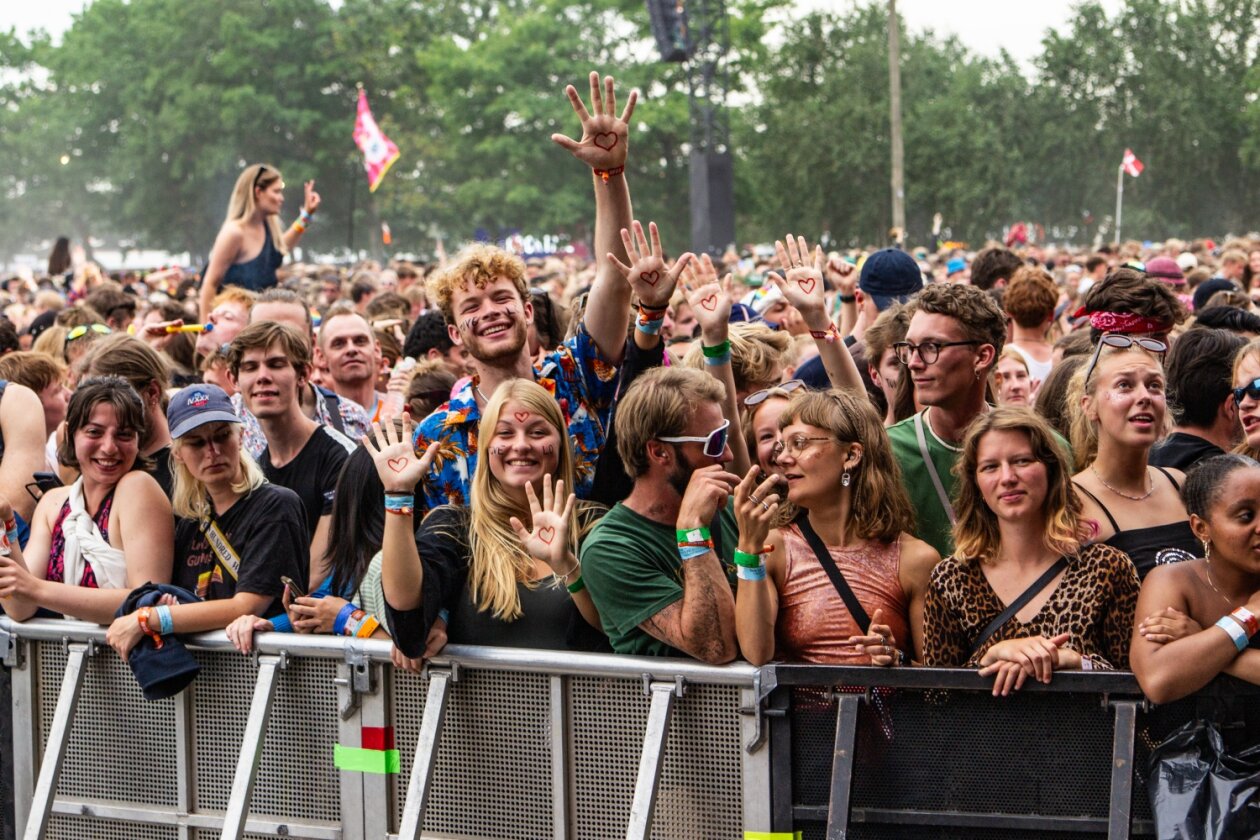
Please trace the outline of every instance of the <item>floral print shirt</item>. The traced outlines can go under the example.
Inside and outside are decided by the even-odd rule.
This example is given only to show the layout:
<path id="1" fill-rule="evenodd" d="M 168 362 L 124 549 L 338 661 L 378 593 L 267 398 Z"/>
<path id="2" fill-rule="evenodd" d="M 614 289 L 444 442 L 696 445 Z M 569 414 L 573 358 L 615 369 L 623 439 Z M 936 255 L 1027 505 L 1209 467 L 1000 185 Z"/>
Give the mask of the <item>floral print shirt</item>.
<path id="1" fill-rule="evenodd" d="M 579 499 L 586 499 L 592 488 L 596 463 L 606 441 L 606 431 L 619 381 L 618 369 L 604 358 L 583 325 L 577 334 L 545 357 L 534 370 L 535 381 L 555 395 L 567 424 L 577 475 L 575 491 Z M 430 509 L 444 504 L 467 505 L 478 454 L 477 435 L 480 413 L 474 394 L 478 381 L 475 376 L 457 390 L 447 402 L 439 407 L 421 422 L 414 436 L 415 452 L 421 455 L 432 441 L 439 441 L 437 456 L 423 483 L 423 502 L 417 498 L 417 505 Z"/>

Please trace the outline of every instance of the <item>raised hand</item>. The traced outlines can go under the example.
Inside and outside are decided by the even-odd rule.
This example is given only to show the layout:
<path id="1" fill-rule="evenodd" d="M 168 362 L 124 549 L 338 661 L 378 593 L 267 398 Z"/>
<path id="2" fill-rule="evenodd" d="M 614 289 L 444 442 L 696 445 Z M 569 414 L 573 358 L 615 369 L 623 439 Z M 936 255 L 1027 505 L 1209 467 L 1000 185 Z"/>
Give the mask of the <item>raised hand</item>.
<path id="1" fill-rule="evenodd" d="M 890 625 L 883 623 L 882 609 L 876 609 L 871 618 L 871 622 L 866 635 L 852 636 L 848 641 L 862 653 L 870 657 L 872 665 L 883 667 L 893 666 L 901 663 L 902 657 Z"/>
<path id="2" fill-rule="evenodd" d="M 321 198 L 318 192 L 314 190 L 315 181 L 311 180 L 304 183 L 304 198 L 303 207 L 308 214 L 314 214 L 318 209 L 321 203 Z"/>
<path id="3" fill-rule="evenodd" d="M 541 504 L 531 484 L 527 484 L 526 491 L 531 513 L 531 528 L 527 529 L 517 517 L 510 517 L 509 522 L 527 554 L 535 559 L 547 563 L 553 570 L 573 569 L 568 534 L 570 518 L 575 504 L 575 494 L 564 495 L 565 487 L 563 480 L 557 480 L 553 494 L 551 477 L 548 473 L 543 480 L 543 496 Z"/>
<path id="4" fill-rule="evenodd" d="M 621 233 L 622 241 L 632 265 L 623 264 L 614 254 L 608 254 L 609 260 L 627 281 L 638 300 L 647 307 L 656 308 L 667 306 L 682 272 L 695 257 L 689 252 L 682 254 L 672 265 L 665 263 L 657 225 L 650 221 L 648 229 L 650 241 L 645 237 L 641 223 L 635 220 L 632 231 L 622 228 Z"/>
<path id="5" fill-rule="evenodd" d="M 637 91 L 631 91 L 621 117 L 616 116 L 616 102 L 613 76 L 604 77 L 602 94 L 599 73 L 592 71 L 589 78 L 590 86 L 591 110 L 587 110 L 574 86 L 566 86 L 566 93 L 581 123 L 582 135 L 580 140 L 576 141 L 563 134 L 552 134 L 551 139 L 605 178 L 618 173 L 624 169 L 627 155 L 629 123 L 637 101 Z"/>
<path id="6" fill-rule="evenodd" d="M 438 445 L 437 440 L 430 444 L 422 455 L 417 457 L 412 442 L 411 423 L 404 416 L 400 432 L 396 431 L 394 423 L 373 423 L 371 434 L 363 436 L 362 441 L 372 458 L 386 492 L 412 493 L 416 485 L 429 470 L 436 456 Z"/>
<path id="7" fill-rule="evenodd" d="M 719 509 L 725 506 L 733 489 L 740 481 L 739 476 L 727 472 L 721 464 L 714 464 L 693 471 L 687 485 L 681 502 L 677 519 L 677 528 L 689 530 L 702 526 L 708 526 Z"/>
<path id="8" fill-rule="evenodd" d="M 719 283 L 716 269 L 708 254 L 704 254 L 697 260 L 689 261 L 682 274 L 683 290 L 701 328 L 703 337 L 709 345 L 726 339 L 731 308 L 731 299 L 730 295 L 731 277 L 729 273 Z"/>
<path id="9" fill-rule="evenodd" d="M 770 272 L 768 278 L 780 289 L 787 301 L 804 315 L 816 312 L 825 313 L 825 282 L 824 278 L 825 262 L 821 247 L 817 246 L 811 254 L 805 239 L 788 234 L 785 241 L 776 241 L 776 252 L 783 274 Z"/>
<path id="10" fill-rule="evenodd" d="M 855 265 L 840 257 L 836 257 L 828 259 L 825 270 L 826 278 L 842 296 L 853 296 L 856 290 L 859 278 L 858 272 Z"/>

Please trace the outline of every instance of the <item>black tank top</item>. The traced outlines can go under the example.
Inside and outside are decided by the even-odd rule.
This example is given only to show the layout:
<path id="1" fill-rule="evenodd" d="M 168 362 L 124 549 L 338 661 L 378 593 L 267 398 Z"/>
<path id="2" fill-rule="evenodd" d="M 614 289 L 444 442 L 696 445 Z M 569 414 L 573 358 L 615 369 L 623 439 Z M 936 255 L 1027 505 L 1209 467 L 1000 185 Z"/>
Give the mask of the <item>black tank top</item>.
<path id="1" fill-rule="evenodd" d="M 1116 532 L 1103 543 L 1125 552 L 1131 558 L 1142 580 L 1154 566 L 1193 559 L 1199 555 L 1201 546 L 1186 520 L 1143 528 L 1122 530 L 1106 506 L 1089 490 L 1073 482 L 1075 487 L 1094 501 L 1104 513 Z M 1167 471 L 1160 467 L 1155 467 L 1179 491 L 1179 485 Z"/>

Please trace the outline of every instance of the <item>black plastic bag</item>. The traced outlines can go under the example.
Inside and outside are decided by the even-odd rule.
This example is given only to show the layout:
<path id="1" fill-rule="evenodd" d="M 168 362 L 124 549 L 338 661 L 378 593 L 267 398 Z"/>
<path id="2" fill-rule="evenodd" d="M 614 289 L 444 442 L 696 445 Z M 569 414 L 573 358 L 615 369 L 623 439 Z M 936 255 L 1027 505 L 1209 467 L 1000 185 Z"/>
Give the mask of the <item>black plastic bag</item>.
<path id="1" fill-rule="evenodd" d="M 1191 721 L 1174 732 L 1151 752 L 1148 791 L 1156 826 L 1156 836 L 1162 840 L 1243 840 L 1260 836 L 1260 744 L 1252 744 L 1232 752 L 1227 750 L 1217 724 L 1200 719 Z"/>

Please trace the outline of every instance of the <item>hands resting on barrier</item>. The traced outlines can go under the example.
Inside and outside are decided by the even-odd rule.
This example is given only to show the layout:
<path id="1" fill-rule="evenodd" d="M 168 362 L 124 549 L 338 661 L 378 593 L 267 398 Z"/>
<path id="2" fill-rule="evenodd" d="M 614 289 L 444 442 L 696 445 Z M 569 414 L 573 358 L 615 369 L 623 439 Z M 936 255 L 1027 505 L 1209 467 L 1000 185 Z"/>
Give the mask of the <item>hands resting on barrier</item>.
<path id="1" fill-rule="evenodd" d="M 395 645 L 391 651 L 391 660 L 397 668 L 419 674 L 425 661 L 439 653 L 446 645 L 448 638 L 446 621 L 439 617 L 431 628 L 427 637 L 425 650 L 419 659 L 407 658 Z M 233 621 L 225 630 L 228 639 L 238 651 L 247 655 L 253 653 L 253 637 L 255 632 L 269 632 L 274 630 L 272 622 L 254 615 L 244 615 Z"/>

